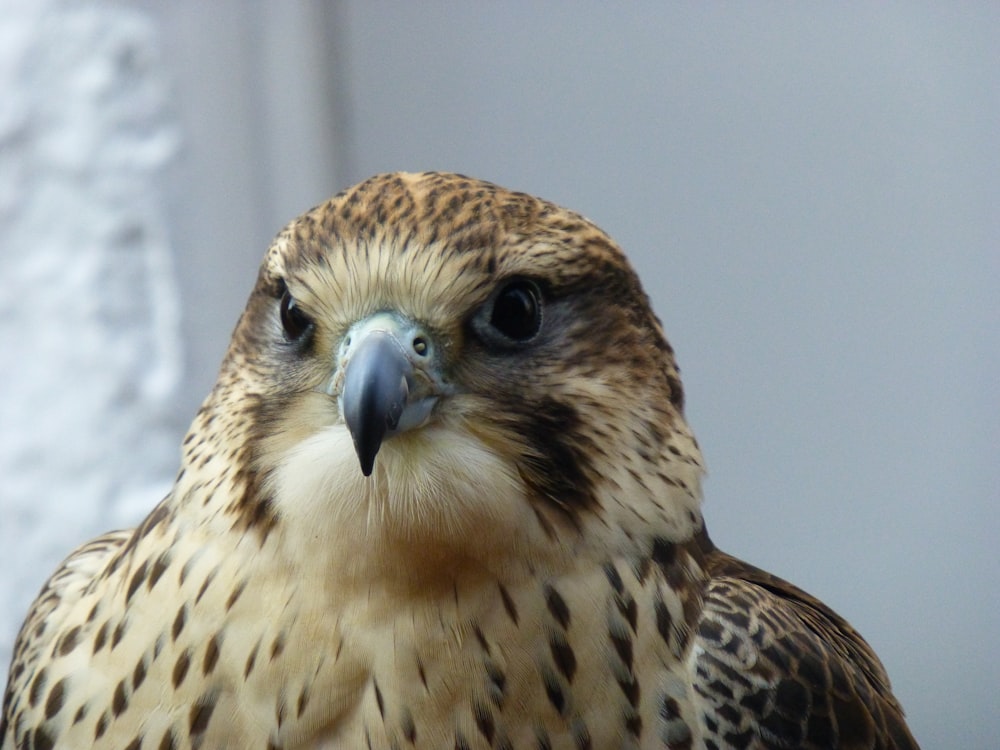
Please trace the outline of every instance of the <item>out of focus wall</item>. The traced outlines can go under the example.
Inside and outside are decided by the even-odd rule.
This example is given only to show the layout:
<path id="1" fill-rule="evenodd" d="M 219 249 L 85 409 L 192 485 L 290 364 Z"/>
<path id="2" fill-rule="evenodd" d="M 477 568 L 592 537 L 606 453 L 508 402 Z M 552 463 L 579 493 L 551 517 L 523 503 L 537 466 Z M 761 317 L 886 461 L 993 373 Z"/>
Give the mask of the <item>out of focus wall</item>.
<path id="1" fill-rule="evenodd" d="M 2 0 L 0 7 L 0 368 L 0 660 L 6 665 L 19 621 L 55 563 L 77 544 L 108 528 L 133 524 L 167 490 L 176 467 L 177 422 L 173 410 L 183 364 L 175 254 L 167 218 L 163 170 L 177 157 L 179 134 L 157 28 L 148 15 L 124 6 L 39 0 L 30 3 Z"/>

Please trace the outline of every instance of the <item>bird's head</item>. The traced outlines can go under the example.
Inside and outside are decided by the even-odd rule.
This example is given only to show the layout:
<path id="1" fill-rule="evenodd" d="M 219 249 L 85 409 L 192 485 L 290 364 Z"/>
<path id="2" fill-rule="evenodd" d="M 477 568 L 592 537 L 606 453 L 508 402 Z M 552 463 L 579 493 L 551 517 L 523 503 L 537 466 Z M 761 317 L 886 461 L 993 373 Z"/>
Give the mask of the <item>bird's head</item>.
<path id="1" fill-rule="evenodd" d="M 682 416 L 683 392 L 673 355 L 636 275 L 615 242 L 585 218 L 547 202 L 459 175 L 430 173 L 380 175 L 342 193 L 292 222 L 276 239 L 263 262 L 258 281 L 236 331 L 218 383 L 199 418 L 228 426 L 215 429 L 246 462 L 241 493 L 230 509 L 246 527 L 298 524 L 310 534 L 357 540 L 367 548 L 396 542 L 473 557 L 542 556 L 553 547 L 576 554 L 610 535 L 618 543 L 652 534 L 681 540 L 700 525 L 701 454 Z"/>

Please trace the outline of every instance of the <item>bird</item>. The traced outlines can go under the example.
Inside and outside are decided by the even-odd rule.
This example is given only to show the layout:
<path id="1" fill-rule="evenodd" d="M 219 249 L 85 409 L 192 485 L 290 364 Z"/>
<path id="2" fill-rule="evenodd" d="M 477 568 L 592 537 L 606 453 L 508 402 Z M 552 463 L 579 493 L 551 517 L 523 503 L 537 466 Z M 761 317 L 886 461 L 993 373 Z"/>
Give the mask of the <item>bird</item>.
<path id="1" fill-rule="evenodd" d="M 736 748 L 917 748 L 882 662 L 854 628 L 822 602 L 780 578 L 724 553 L 710 540 L 701 509 L 704 460 L 684 414 L 684 393 L 674 353 L 636 273 L 617 243 L 584 216 L 527 194 L 454 173 L 378 174 L 292 220 L 269 247 L 212 389 L 185 436 L 174 487 L 136 528 L 107 534 L 75 550 L 43 586 L 16 640 L 0 725 L 3 750 L 86 747 L 137 750 L 197 748 L 430 748 L 483 749 Z"/>

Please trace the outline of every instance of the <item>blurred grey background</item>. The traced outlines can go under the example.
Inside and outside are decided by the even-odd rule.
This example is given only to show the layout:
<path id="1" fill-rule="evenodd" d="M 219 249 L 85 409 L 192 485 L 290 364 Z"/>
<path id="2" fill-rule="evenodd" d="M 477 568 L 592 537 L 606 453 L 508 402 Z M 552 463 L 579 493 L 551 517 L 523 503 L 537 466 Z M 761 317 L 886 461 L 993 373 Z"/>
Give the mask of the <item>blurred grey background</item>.
<path id="1" fill-rule="evenodd" d="M 589 216 L 619 241 L 636 264 L 678 354 L 688 393 L 688 416 L 707 457 L 706 517 L 719 546 L 800 584 L 849 618 L 879 652 L 924 747 L 996 748 L 1000 743 L 1000 461 L 1000 5 L 993 3 L 773 4 L 297 1 L 0 2 L 0 220 L 0 252 L 9 271 L 1 281 L 0 544 L 0 655 L 5 663 L 24 610 L 59 558 L 78 542 L 111 526 L 134 523 L 170 483 L 181 435 L 208 390 L 267 243 L 286 221 L 335 192 L 379 170 L 456 170 L 548 198 Z"/>

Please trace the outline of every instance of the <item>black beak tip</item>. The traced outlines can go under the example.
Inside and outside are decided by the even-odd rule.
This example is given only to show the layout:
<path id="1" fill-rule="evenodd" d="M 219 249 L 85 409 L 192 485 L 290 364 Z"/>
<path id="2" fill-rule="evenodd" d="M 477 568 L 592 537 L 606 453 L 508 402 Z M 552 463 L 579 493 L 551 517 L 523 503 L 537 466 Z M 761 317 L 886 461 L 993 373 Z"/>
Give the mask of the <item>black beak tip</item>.
<path id="1" fill-rule="evenodd" d="M 361 455 L 359 453 L 362 474 L 366 477 L 371 476 L 373 470 L 375 457 L 374 455 L 369 456 Z"/>
<path id="2" fill-rule="evenodd" d="M 378 431 L 364 430 L 359 435 L 359 439 L 354 440 L 355 449 L 363 475 L 367 477 L 372 474 L 375 460 L 381 446 L 383 434 L 379 434 Z"/>

